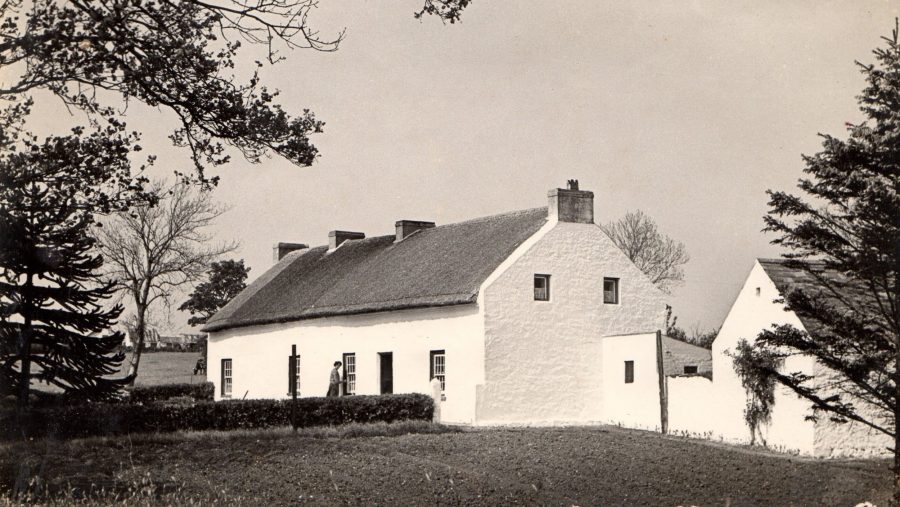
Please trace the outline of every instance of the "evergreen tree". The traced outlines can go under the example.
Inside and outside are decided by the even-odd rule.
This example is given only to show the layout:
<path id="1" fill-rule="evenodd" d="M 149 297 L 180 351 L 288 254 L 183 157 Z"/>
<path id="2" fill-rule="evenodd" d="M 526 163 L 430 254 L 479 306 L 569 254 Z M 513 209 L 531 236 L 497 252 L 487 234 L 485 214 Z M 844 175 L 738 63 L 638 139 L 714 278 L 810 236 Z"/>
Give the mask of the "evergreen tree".
<path id="1" fill-rule="evenodd" d="M 246 279 L 250 268 L 244 266 L 244 260 L 227 260 L 211 263 L 208 275 L 208 281 L 198 284 L 187 301 L 178 308 L 182 311 L 189 311 L 191 316 L 187 324 L 194 326 L 206 323 L 209 318 L 236 296 L 246 287 Z"/>
<path id="2" fill-rule="evenodd" d="M 118 350 L 124 337 L 121 333 L 108 331 L 122 310 L 120 306 L 104 309 L 104 303 L 111 295 L 112 287 L 99 281 L 99 270 L 104 261 L 96 252 L 89 230 L 94 222 L 94 210 L 113 210 L 136 196 L 130 189 L 128 152 L 138 148 L 115 120 L 87 135 L 77 128 L 71 135 L 51 137 L 40 142 L 18 130 L 29 105 L 5 111 L 0 138 L 0 310 L 0 389 L 6 395 L 15 393 L 21 405 L 27 405 L 32 380 L 60 387 L 73 396 L 94 400 L 114 398 L 126 380 L 105 378 L 117 371 L 124 357 Z"/>
<path id="3" fill-rule="evenodd" d="M 780 235 L 772 242 L 789 248 L 788 265 L 802 272 L 805 283 L 790 287 L 783 296 L 786 307 L 797 314 L 804 323 L 805 331 L 786 325 L 766 330 L 757 337 L 756 346 L 779 360 L 796 354 L 812 357 L 827 368 L 826 373 L 815 375 L 779 371 L 774 367 L 760 369 L 813 404 L 814 411 L 838 421 L 857 421 L 893 439 L 895 481 L 894 504 L 900 506 L 900 433 L 896 430 L 900 407 L 900 283 L 897 272 L 900 267 L 900 71 L 900 45 L 896 26 L 891 38 L 884 38 L 887 47 L 875 49 L 876 65 L 859 64 L 868 84 L 858 99 L 866 120 L 856 125 L 848 124 L 849 136 L 845 141 L 823 134 L 823 152 L 804 157 L 806 177 L 798 185 L 808 199 L 781 192 L 769 192 L 771 209 L 766 219 L 766 230 Z"/>

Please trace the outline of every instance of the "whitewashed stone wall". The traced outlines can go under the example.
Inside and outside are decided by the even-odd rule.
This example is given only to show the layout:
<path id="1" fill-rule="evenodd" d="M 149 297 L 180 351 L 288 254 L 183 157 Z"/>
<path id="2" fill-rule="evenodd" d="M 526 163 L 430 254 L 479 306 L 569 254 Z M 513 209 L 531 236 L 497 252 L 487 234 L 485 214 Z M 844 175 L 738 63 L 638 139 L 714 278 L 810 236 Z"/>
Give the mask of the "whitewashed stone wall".
<path id="1" fill-rule="evenodd" d="M 450 307 L 312 319 L 283 324 L 241 328 L 211 333 L 208 346 L 208 378 L 216 384 L 216 400 L 220 399 L 221 359 L 231 357 L 233 366 L 233 398 L 276 399 L 288 397 L 288 360 L 292 344 L 296 344 L 301 363 L 301 397 L 317 397 L 326 395 L 332 362 L 342 360 L 342 353 L 355 353 L 357 368 L 357 394 L 380 394 L 379 352 L 393 352 L 393 393 L 417 393 L 430 394 L 430 350 L 446 350 L 446 400 L 442 405 L 441 417 L 444 422 L 470 423 L 474 421 L 475 386 L 483 381 L 483 319 L 475 304 Z"/>
<path id="2" fill-rule="evenodd" d="M 661 427 L 660 393 L 659 378 L 657 366 L 656 333 L 649 334 L 614 336 L 603 338 L 603 365 L 602 380 L 604 405 L 602 419 L 606 422 L 632 428 L 638 428 L 659 431 Z M 634 367 L 633 383 L 625 383 L 625 361 L 633 361 Z"/>
<path id="3" fill-rule="evenodd" d="M 477 421 L 484 424 L 501 423 L 547 424 L 600 421 L 603 417 L 602 360 L 602 336 L 618 334 L 651 333 L 664 326 L 664 297 L 595 224 L 558 222 L 541 231 L 537 240 L 502 270 L 481 293 L 485 315 L 485 384 L 478 389 Z M 534 301 L 533 278 L 535 274 L 550 274 L 551 301 Z M 603 304 L 603 277 L 620 278 L 620 304 Z"/>

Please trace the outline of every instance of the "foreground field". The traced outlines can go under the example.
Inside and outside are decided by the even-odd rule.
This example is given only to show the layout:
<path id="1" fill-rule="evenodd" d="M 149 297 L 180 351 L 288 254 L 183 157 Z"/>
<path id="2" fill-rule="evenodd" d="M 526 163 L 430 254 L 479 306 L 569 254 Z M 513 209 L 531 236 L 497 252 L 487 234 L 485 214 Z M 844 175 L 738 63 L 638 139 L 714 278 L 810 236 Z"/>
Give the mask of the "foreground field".
<path id="1" fill-rule="evenodd" d="M 143 501 L 182 504 L 193 501 L 260 505 L 335 504 L 424 505 L 458 504 L 627 505 L 854 505 L 865 500 L 886 506 L 891 481 L 886 461 L 819 461 L 611 427 L 551 429 L 487 429 L 438 434 L 409 434 L 398 436 L 372 436 L 372 431 L 311 430 L 295 436 L 285 429 L 228 433 L 205 433 L 60 442 L 44 441 L 0 446 L 0 488 L 6 493 L 31 482 L 64 489 L 67 483 L 79 491 L 93 487 L 124 494 L 129 485 L 144 484 Z"/>

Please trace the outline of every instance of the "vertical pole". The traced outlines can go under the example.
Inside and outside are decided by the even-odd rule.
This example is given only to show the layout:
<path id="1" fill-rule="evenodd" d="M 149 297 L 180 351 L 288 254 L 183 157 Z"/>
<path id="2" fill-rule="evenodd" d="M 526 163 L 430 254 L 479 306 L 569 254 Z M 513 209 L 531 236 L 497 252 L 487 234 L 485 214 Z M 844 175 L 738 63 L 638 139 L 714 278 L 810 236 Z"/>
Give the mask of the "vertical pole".
<path id="1" fill-rule="evenodd" d="M 659 391 L 661 418 L 661 430 L 664 435 L 668 430 L 668 409 L 667 386 L 667 380 L 665 375 L 661 332 L 659 329 L 656 333 L 656 349 L 657 369 L 659 381 Z"/>
<path id="2" fill-rule="evenodd" d="M 292 345 L 291 359 L 289 367 L 291 383 L 290 384 L 290 390 L 292 398 L 290 413 L 292 430 L 296 432 L 297 428 L 295 415 L 297 394 L 296 377 L 296 344 Z"/>

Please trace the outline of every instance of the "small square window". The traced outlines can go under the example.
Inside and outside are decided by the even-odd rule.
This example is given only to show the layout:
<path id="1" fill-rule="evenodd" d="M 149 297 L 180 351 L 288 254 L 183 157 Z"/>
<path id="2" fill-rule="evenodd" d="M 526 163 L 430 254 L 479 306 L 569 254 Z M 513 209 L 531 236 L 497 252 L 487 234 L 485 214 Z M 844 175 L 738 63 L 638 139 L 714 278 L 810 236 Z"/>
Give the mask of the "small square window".
<path id="1" fill-rule="evenodd" d="M 550 275 L 544 275 L 536 274 L 534 277 L 534 300 L 539 301 L 550 301 Z"/>
<path id="2" fill-rule="evenodd" d="M 684 366 L 683 370 L 684 374 L 697 374 L 698 372 L 698 367 L 696 366 Z"/>
<path id="3" fill-rule="evenodd" d="M 625 383 L 634 383 L 634 361 L 625 361 Z"/>
<path id="4" fill-rule="evenodd" d="M 603 278 L 603 296 L 604 304 L 619 304 L 619 278 Z"/>

